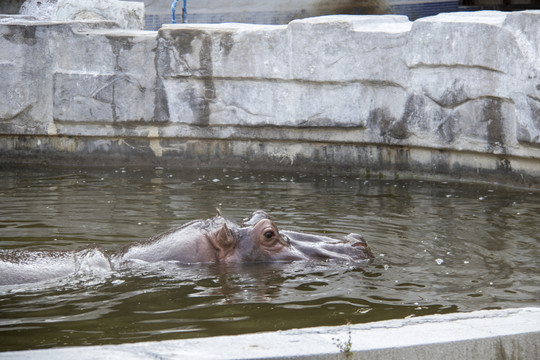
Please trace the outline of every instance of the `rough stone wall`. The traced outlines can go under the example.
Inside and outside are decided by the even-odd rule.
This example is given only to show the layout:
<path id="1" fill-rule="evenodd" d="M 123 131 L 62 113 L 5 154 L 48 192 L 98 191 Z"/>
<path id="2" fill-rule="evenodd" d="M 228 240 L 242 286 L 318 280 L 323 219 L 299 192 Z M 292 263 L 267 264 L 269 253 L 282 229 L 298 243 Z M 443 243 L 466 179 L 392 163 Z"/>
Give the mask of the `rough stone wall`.
<path id="1" fill-rule="evenodd" d="M 488 12 L 445 14 L 412 22 L 401 16 L 333 16 L 293 21 L 287 26 L 218 25 L 214 26 L 164 26 L 159 33 L 159 68 L 168 94 L 171 122 L 204 125 L 280 126 L 314 128 L 361 128 L 359 141 L 363 142 L 451 149 L 455 150 L 537 157 L 539 152 L 533 147 L 540 145 L 539 120 L 540 97 L 539 60 L 540 12 L 529 11 L 518 13 Z"/>
<path id="2" fill-rule="evenodd" d="M 3 162 L 25 161 L 35 157 L 73 156 L 108 163 L 115 159 L 181 166 L 274 166 L 282 168 L 313 167 L 365 174 L 375 171 L 397 174 L 403 172 L 504 179 L 540 188 L 540 11 L 527 11 L 514 13 L 486 12 L 444 14 L 411 22 L 403 16 L 333 16 L 298 20 L 279 26 L 236 24 L 206 25 L 166 25 L 158 32 L 121 30 L 112 22 L 86 21 L 62 22 L 34 22 L 14 17 L 0 18 L 0 137 Z"/>
<path id="3" fill-rule="evenodd" d="M 145 8 L 143 2 L 129 1 L 107 0 L 49 0 L 57 2 L 56 11 L 52 19 L 61 21 L 78 20 L 104 20 L 115 21 L 122 28 L 126 29 L 145 30 Z"/>

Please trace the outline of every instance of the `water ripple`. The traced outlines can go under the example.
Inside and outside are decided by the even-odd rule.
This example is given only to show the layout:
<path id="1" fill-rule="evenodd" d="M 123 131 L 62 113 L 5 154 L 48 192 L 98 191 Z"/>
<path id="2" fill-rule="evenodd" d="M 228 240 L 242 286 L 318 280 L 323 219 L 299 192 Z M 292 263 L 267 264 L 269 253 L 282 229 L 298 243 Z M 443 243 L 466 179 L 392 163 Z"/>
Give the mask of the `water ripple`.
<path id="1" fill-rule="evenodd" d="M 172 263 L 144 265 L 114 271 L 108 274 L 84 274 L 52 282 L 0 289 L 0 351 L 11 350 L 234 334 L 324 325 L 339 325 L 448 312 L 536 305 L 540 297 L 540 276 L 537 269 L 540 256 L 540 194 L 491 185 L 358 179 L 353 177 L 311 177 L 301 174 L 280 174 L 226 171 L 210 172 L 201 171 L 183 172 L 165 169 L 145 170 L 136 169 L 56 171 L 43 169 L 23 170 L 2 170 L 0 186 L 0 245 L 3 249 L 16 248 L 71 250 L 95 243 L 110 251 L 194 219 L 213 217 L 217 206 L 228 217 L 240 220 L 256 209 L 267 209 L 279 227 L 338 237 L 355 231 L 364 235 L 377 257 L 369 267 L 330 263 L 274 264 L 239 266 L 182 266 Z"/>

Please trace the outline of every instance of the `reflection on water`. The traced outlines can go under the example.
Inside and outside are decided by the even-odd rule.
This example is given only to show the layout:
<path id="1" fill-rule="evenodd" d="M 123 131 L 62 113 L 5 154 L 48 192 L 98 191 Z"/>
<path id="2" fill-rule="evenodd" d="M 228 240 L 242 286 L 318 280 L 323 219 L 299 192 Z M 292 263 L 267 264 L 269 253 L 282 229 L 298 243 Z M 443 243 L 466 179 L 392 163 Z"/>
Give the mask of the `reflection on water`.
<path id="1" fill-rule="evenodd" d="M 352 177 L 312 177 L 299 174 L 267 174 L 226 171 L 219 172 L 119 169 L 115 170 L 54 171 L 0 170 L 0 249 L 14 248 L 72 250 L 94 243 L 111 252 L 130 242 L 147 238 L 167 229 L 194 219 L 212 217 L 219 206 L 225 216 L 240 220 L 256 209 L 267 209 L 280 228 L 338 236 L 352 232 L 362 232 L 378 259 L 367 267 L 327 263 L 303 263 L 232 266 L 207 265 L 185 266 L 168 263 L 139 265 L 110 273 L 85 273 L 52 282 L 0 289 L 0 350 L 28 349 L 74 345 L 102 344 L 231 334 L 325 325 L 338 325 L 450 312 L 538 305 L 540 298 L 540 276 L 537 269 L 540 255 L 540 194 L 495 186 L 411 181 L 360 179 Z"/>

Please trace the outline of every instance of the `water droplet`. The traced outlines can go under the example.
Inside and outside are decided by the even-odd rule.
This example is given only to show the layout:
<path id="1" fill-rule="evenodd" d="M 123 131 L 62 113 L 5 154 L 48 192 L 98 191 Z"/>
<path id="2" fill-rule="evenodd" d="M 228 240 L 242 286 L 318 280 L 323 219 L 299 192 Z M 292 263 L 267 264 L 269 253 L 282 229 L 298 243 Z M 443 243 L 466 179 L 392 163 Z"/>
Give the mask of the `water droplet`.
<path id="1" fill-rule="evenodd" d="M 440 265 L 445 261 L 443 259 L 439 258 L 434 261 L 439 265 Z"/>

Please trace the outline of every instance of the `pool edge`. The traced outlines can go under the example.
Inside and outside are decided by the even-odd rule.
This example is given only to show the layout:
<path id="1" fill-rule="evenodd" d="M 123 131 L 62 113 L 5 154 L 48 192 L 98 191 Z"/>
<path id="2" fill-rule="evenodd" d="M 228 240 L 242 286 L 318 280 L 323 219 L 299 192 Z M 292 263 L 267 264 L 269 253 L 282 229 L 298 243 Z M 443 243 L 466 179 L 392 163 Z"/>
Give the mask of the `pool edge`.
<path id="1" fill-rule="evenodd" d="M 150 358 L 169 359 L 187 358 L 192 359 L 385 359 L 408 359 L 427 358 L 454 359 L 475 358 L 504 359 L 508 358 L 531 359 L 540 358 L 540 306 L 500 310 L 485 310 L 466 313 L 435 315 L 344 326 L 308 328 L 230 336 L 147 342 L 129 344 L 75 347 L 6 352 L 0 353 L 0 359 L 56 359 L 60 358 L 95 359 L 146 359 Z"/>

